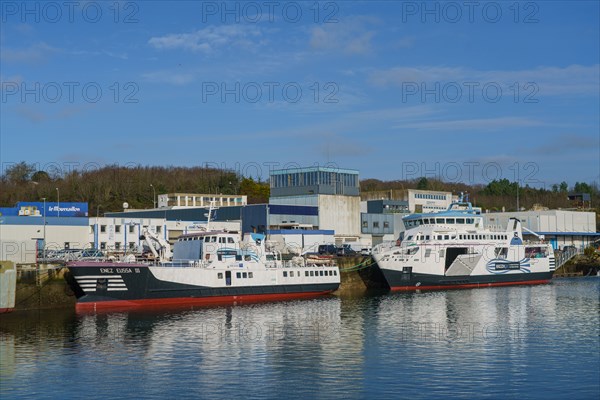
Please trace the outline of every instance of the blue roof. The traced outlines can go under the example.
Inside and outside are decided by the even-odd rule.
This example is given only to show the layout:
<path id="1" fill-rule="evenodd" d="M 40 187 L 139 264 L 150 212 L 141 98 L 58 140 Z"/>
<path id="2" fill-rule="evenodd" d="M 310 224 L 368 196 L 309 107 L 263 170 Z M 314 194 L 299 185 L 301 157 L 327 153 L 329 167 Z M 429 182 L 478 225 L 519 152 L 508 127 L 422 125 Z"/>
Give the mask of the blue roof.
<path id="1" fill-rule="evenodd" d="M 567 236 L 600 236 L 600 232 L 535 232 L 538 233 L 536 234 L 545 235 Z M 525 231 L 524 234 L 528 234 Z"/>
<path id="2" fill-rule="evenodd" d="M 334 235 L 334 230 L 313 230 L 293 229 L 282 229 L 278 230 L 268 230 L 267 233 L 270 234 L 293 234 L 314 235 Z"/>

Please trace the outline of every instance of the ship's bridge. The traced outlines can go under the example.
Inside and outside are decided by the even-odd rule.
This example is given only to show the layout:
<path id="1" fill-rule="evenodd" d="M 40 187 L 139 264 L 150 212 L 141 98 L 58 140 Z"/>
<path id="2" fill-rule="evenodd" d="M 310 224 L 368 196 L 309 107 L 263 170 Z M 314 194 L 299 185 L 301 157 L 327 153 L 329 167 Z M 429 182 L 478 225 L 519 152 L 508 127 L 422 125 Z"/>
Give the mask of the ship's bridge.
<path id="1" fill-rule="evenodd" d="M 475 210 L 469 202 L 456 202 L 451 204 L 447 210 L 442 212 L 413 214 L 407 216 L 402 219 L 407 230 L 423 225 L 452 228 L 457 228 L 457 225 L 464 229 L 470 230 L 483 228 L 483 221 L 479 212 Z"/>

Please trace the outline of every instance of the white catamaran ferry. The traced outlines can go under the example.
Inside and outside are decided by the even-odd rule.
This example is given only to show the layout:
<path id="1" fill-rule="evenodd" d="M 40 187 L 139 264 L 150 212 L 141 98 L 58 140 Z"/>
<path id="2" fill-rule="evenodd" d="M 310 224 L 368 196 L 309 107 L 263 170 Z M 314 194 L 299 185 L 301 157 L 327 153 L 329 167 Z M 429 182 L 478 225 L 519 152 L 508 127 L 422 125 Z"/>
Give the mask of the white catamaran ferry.
<path id="1" fill-rule="evenodd" d="M 510 219 L 506 230 L 484 229 L 482 216 L 475 210 L 470 203 L 462 200 L 452 203 L 446 211 L 435 213 L 412 214 L 403 218 L 406 229 L 395 244 L 379 244 L 373 251 L 373 256 L 392 290 L 415 290 L 482 287 L 508 285 L 549 283 L 555 270 L 555 260 L 553 250 L 550 244 L 544 242 L 544 237 L 536 234 L 522 227 L 520 221 L 514 217 Z M 537 242 L 524 242 L 523 237 L 523 229 L 538 237 Z"/>

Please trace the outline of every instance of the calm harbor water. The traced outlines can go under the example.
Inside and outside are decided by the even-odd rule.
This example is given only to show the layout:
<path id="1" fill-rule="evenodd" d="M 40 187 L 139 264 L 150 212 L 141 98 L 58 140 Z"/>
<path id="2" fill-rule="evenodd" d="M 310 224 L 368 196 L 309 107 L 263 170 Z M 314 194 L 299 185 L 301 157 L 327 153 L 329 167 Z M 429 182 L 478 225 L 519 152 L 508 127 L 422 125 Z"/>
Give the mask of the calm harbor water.
<path id="1" fill-rule="evenodd" d="M 0 399 L 49 398 L 294 398 L 515 398 L 600 399 L 600 350 L 599 346 L 600 278 L 578 278 L 574 279 L 555 279 L 551 285 L 414 293 L 384 294 L 222 307 L 146 312 L 124 312 L 80 315 L 71 310 L 54 310 L 0 317 Z"/>

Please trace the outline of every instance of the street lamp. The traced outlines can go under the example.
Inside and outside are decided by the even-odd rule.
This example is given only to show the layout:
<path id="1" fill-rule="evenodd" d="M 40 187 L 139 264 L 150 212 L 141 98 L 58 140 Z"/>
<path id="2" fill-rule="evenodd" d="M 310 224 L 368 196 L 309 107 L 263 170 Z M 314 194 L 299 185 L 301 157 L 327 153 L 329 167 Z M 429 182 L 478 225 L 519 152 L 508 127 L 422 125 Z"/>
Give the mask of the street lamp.
<path id="1" fill-rule="evenodd" d="M 152 187 L 153 193 L 153 208 L 156 208 L 156 199 L 155 186 L 154 188 L 153 184 L 150 184 L 151 189 Z"/>
<path id="2" fill-rule="evenodd" d="M 46 238 L 46 197 L 42 198 L 43 202 L 43 258 L 45 258 Z"/>
<path id="3" fill-rule="evenodd" d="M 57 194 L 57 216 L 60 217 L 60 196 L 59 189 L 58 187 L 56 188 Z"/>

